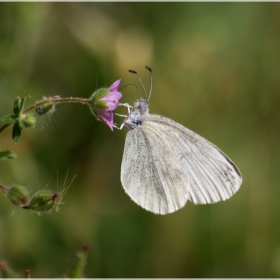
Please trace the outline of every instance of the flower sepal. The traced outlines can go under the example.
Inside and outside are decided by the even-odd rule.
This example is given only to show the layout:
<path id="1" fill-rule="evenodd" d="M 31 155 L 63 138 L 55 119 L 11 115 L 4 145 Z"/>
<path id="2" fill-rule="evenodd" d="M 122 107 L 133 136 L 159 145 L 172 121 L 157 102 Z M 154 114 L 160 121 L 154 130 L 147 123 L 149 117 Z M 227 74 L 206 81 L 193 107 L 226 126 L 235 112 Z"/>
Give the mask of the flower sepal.
<path id="1" fill-rule="evenodd" d="M 108 88 L 102 88 L 94 92 L 90 98 L 91 102 L 91 107 L 94 108 L 95 108 L 95 110 L 99 109 L 104 110 L 102 109 L 107 109 L 109 107 L 107 103 L 101 100 L 102 97 L 110 93 L 110 89 Z"/>

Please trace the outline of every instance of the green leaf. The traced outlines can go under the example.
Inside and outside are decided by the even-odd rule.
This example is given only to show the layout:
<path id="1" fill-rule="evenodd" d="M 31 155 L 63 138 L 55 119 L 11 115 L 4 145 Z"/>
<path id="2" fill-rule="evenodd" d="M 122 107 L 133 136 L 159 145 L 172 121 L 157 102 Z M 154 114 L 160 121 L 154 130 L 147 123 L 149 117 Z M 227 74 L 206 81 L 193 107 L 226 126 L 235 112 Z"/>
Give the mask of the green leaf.
<path id="1" fill-rule="evenodd" d="M 25 97 L 21 99 L 20 109 L 20 113 L 22 111 L 24 104 L 26 98 Z"/>
<path id="2" fill-rule="evenodd" d="M 15 98 L 13 107 L 13 111 L 16 117 L 17 116 L 18 118 L 20 111 L 21 100 L 19 96 Z"/>
<path id="3" fill-rule="evenodd" d="M 15 153 L 14 153 L 10 150 L 3 150 L 5 151 L 0 151 L 0 158 L 8 157 L 6 158 L 10 159 L 16 159 L 17 157 Z"/>
<path id="4" fill-rule="evenodd" d="M 23 128 L 20 122 L 18 120 L 13 126 L 12 135 L 13 141 L 15 144 L 19 141 L 21 136 L 21 132 Z"/>
<path id="5" fill-rule="evenodd" d="M 16 97 L 14 101 L 13 111 L 16 117 L 19 117 L 21 112 L 22 111 L 25 99 L 25 98 Z"/>
<path id="6" fill-rule="evenodd" d="M 14 115 L 10 115 L 6 116 L 1 119 L 0 120 L 0 124 L 11 124 L 15 122 L 16 120 L 16 116 Z"/>

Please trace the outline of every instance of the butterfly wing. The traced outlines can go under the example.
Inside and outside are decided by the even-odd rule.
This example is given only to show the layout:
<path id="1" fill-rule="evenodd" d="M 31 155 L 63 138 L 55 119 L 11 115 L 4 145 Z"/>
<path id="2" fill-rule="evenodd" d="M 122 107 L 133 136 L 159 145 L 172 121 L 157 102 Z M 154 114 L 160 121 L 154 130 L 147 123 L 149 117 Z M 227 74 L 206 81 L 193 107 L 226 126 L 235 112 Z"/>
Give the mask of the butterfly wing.
<path id="1" fill-rule="evenodd" d="M 232 161 L 218 148 L 210 142 L 192 131 L 177 123 L 167 118 L 156 115 L 146 114 L 143 122 L 141 126 L 129 132 L 127 136 L 122 166 L 121 179 L 125 190 L 135 202 L 144 208 L 154 213 L 165 214 L 173 212 L 184 206 L 187 200 L 189 200 L 196 204 L 214 203 L 219 201 L 228 199 L 238 190 L 242 182 L 241 173 Z"/>
<path id="2" fill-rule="evenodd" d="M 236 165 L 217 147 L 209 141 L 181 125 L 167 118 L 156 115 L 148 115 L 145 123 L 148 127 L 152 126 L 154 131 L 160 134 L 165 143 L 168 143 L 169 147 L 177 157 L 189 179 L 189 185 L 188 189 L 189 195 L 189 200 L 196 204 L 200 204 L 213 203 L 230 198 L 239 188 L 242 182 L 242 176 Z"/>
<path id="3" fill-rule="evenodd" d="M 158 136 L 149 126 L 141 126 L 128 132 L 126 139 L 122 163 L 121 170 L 121 181 L 125 191 L 131 198 L 135 202 L 142 207 L 147 210 L 157 214 L 164 214 L 171 213 L 183 207 L 187 201 L 188 197 L 188 179 L 181 166 L 174 155 L 172 150 L 165 144 L 163 145 Z"/>

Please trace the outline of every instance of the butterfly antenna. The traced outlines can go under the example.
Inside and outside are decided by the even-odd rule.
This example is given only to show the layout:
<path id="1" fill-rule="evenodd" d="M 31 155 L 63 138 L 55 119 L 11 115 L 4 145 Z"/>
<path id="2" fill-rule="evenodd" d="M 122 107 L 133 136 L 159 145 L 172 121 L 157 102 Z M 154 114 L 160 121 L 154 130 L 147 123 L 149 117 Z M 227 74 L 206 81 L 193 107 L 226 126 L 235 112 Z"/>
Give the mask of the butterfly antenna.
<path id="1" fill-rule="evenodd" d="M 141 79 L 138 73 L 134 70 L 131 69 L 127 71 L 134 74 L 136 74 L 143 88 L 146 95 L 146 99 L 147 97 L 147 92 Z M 140 99 L 140 94 L 139 97 Z"/>
<path id="2" fill-rule="evenodd" d="M 151 74 L 150 87 L 150 88 L 149 96 L 147 100 L 148 102 L 151 96 L 152 90 L 152 68 L 148 66 L 145 66 L 145 67 L 150 73 Z"/>
<path id="3" fill-rule="evenodd" d="M 119 91 L 120 91 L 126 87 L 129 86 L 133 86 L 136 88 L 138 95 L 138 96 L 140 99 L 140 95 L 138 87 L 134 84 L 128 84 L 124 86 L 119 89 Z"/>

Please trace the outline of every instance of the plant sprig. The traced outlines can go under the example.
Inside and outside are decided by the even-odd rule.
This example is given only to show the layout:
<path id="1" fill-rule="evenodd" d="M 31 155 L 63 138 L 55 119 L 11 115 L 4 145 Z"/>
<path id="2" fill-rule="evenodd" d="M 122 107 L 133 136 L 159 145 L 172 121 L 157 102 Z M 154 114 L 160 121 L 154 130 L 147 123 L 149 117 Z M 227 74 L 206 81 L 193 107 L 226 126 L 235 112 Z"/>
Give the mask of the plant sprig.
<path id="1" fill-rule="evenodd" d="M 0 119 L 0 134 L 11 125 L 13 124 L 12 135 L 13 142 L 17 144 L 20 139 L 23 128 L 29 128 L 34 126 L 36 122 L 34 115 L 28 112 L 35 110 L 38 116 L 46 116 L 52 114 L 55 110 L 55 106 L 60 103 L 79 103 L 88 105 L 90 108 L 91 102 L 89 98 L 78 98 L 72 97 L 62 98 L 58 96 L 53 97 L 49 97 L 37 102 L 30 106 L 24 109 L 25 98 L 16 97 L 14 101 L 13 108 L 13 114 L 8 115 Z"/>
<path id="2" fill-rule="evenodd" d="M 49 116 L 55 112 L 56 106 L 57 104 L 68 103 L 80 103 L 89 107 L 93 115 L 97 120 L 107 124 L 112 131 L 116 126 L 113 121 L 114 111 L 119 105 L 119 99 L 123 96 L 118 90 L 121 80 L 120 78 L 109 87 L 101 88 L 97 90 L 88 98 L 66 97 L 55 96 L 46 98 L 43 99 L 26 108 L 24 108 L 26 98 L 16 97 L 13 103 L 12 114 L 6 116 L 0 119 L 0 134 L 12 124 L 12 139 L 15 144 L 21 139 L 22 131 L 25 128 L 30 128 L 35 126 L 36 122 L 36 117 Z M 66 177 L 60 193 L 53 193 L 48 190 L 41 190 L 36 192 L 32 197 L 26 187 L 20 185 L 16 185 L 9 187 L 5 187 L 0 182 L 0 189 L 13 204 L 22 208 L 23 209 L 28 209 L 39 214 L 45 212 L 49 212 L 54 209 L 57 212 L 64 196 L 75 177 L 72 180 L 68 185 L 67 177 Z M 0 158 L 16 159 L 16 155 L 11 150 L 0 151 Z M 35 117 L 32 111 L 36 111 Z"/>

